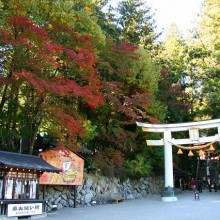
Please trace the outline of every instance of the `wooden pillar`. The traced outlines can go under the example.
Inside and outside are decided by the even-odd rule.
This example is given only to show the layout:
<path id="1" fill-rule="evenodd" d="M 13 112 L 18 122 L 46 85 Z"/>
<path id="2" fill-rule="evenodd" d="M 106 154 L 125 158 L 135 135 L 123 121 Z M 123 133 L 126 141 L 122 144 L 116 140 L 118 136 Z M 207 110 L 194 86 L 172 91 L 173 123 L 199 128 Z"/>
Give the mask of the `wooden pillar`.
<path id="1" fill-rule="evenodd" d="M 43 200 L 45 200 L 46 190 L 46 185 L 43 185 Z M 45 201 L 43 209 L 43 210 L 46 214 L 46 211 L 47 201 Z"/>
<path id="2" fill-rule="evenodd" d="M 43 200 L 45 200 L 46 190 L 46 185 L 43 185 Z"/>
<path id="3" fill-rule="evenodd" d="M 76 185 L 74 185 L 74 208 L 76 208 L 76 199 L 77 195 L 75 194 L 77 194 Z"/>
<path id="4" fill-rule="evenodd" d="M 2 199 L 5 199 L 5 193 L 6 179 L 6 175 L 4 170 L 3 184 L 2 189 L 2 193 L 1 191 L 2 195 Z"/>
<path id="5" fill-rule="evenodd" d="M 5 172 L 4 170 L 3 183 L 1 195 L 1 199 L 4 200 L 5 198 L 5 188 L 6 182 L 5 184 L 6 179 L 5 176 Z M 1 201 L 0 208 L 1 206 L 0 210 L 1 209 L 0 213 L 1 215 L 6 214 L 4 212 L 5 204 L 4 206 L 3 201 Z"/>
<path id="6" fill-rule="evenodd" d="M 166 130 L 165 129 L 164 136 L 164 151 L 165 169 L 165 189 L 164 194 L 162 198 L 163 201 L 177 201 L 177 199 L 174 195 L 174 187 L 173 168 L 173 162 L 172 149 L 172 145 L 169 141 L 172 139 L 171 132 L 172 131 Z"/>

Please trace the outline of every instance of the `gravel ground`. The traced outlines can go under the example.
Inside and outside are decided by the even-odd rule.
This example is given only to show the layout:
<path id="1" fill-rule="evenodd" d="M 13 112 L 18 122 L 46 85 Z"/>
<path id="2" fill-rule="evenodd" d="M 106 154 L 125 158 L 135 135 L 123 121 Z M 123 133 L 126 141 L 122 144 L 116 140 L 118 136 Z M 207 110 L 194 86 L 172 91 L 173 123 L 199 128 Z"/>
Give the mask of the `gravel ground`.
<path id="1" fill-rule="evenodd" d="M 115 204 L 100 205 L 94 206 L 90 206 L 78 208 L 64 208 L 47 214 L 47 216 L 39 219 L 46 220 L 113 220 L 220 220 L 220 215 L 219 211 L 220 205 L 220 191 L 216 192 L 209 192 L 208 190 L 204 190 L 203 193 L 200 193 L 199 199 L 195 199 L 194 195 L 192 191 L 185 191 L 176 195 L 179 201 L 173 202 L 162 202 L 161 197 L 156 195 L 145 198 L 133 200 L 129 200 Z"/>

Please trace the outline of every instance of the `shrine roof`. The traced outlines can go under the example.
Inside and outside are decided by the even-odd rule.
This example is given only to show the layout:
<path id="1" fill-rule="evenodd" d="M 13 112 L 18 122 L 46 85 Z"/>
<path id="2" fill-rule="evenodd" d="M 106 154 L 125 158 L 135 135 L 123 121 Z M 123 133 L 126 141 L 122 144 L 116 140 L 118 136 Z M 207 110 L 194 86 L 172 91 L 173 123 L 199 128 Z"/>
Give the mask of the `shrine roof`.
<path id="1" fill-rule="evenodd" d="M 0 151 L 0 166 L 11 168 L 17 168 L 33 170 L 41 171 L 54 172 L 61 172 L 61 170 L 51 165 L 45 161 L 45 160 L 38 156 L 23 154 L 12 152 L 4 151 Z"/>

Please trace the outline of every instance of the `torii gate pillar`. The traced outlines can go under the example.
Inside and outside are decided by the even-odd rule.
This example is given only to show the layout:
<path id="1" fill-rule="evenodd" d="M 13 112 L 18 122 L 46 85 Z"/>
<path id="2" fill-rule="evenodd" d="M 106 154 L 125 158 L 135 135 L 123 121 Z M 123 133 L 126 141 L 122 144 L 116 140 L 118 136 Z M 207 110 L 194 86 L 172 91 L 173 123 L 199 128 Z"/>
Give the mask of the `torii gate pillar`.
<path id="1" fill-rule="evenodd" d="M 168 130 L 167 129 L 164 133 L 164 153 L 165 171 L 165 190 L 163 198 L 162 196 L 162 201 L 177 201 L 177 197 L 174 196 L 174 188 L 173 171 L 173 163 L 172 148 L 172 144 L 167 140 L 171 140 L 171 132 Z"/>
<path id="2" fill-rule="evenodd" d="M 163 140 L 147 140 L 147 144 L 153 146 L 164 146 L 164 150 L 165 172 L 165 187 L 164 196 L 162 197 L 162 201 L 170 202 L 173 201 L 177 201 L 177 197 L 175 197 L 174 192 L 173 169 L 172 145 L 172 143 L 176 145 L 193 144 L 198 144 L 210 142 L 214 142 L 219 141 L 220 137 L 220 119 L 213 119 L 215 120 L 210 120 L 195 122 L 184 123 L 174 124 L 153 124 L 143 123 L 137 122 L 137 126 L 142 127 L 142 130 L 148 132 L 157 132 L 165 134 Z M 209 129 L 211 128 L 216 128 L 217 132 L 214 136 L 200 137 L 199 132 L 200 129 Z M 189 131 L 189 138 L 185 139 L 172 139 L 172 132 L 178 132 L 181 131 Z"/>

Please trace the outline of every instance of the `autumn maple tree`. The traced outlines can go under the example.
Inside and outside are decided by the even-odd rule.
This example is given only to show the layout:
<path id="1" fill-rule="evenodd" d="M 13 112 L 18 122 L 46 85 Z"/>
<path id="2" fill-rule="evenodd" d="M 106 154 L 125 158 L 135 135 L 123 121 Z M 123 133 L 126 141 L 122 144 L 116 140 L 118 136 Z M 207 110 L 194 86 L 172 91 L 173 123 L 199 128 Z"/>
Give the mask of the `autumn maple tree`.
<path id="1" fill-rule="evenodd" d="M 79 105 L 83 105 L 94 108 L 103 103 L 102 95 L 99 90 L 101 87 L 95 66 L 96 61 L 95 56 L 96 52 L 93 46 L 91 38 L 85 35 L 80 35 L 75 32 L 71 26 L 67 26 L 62 25 L 57 22 L 51 22 L 47 28 L 34 22 L 26 16 L 18 16 L 6 17 L 5 21 L 1 26 L 0 36 L 1 50 L 1 57 L 4 57 L 3 68 L 0 80 L 1 84 L 0 117 L 1 123 L 2 143 L 3 148 L 14 147 L 21 137 L 27 137 L 29 141 L 29 153 L 33 152 L 34 141 L 38 132 L 45 129 L 49 130 L 52 135 L 58 138 L 59 142 L 65 142 L 68 146 L 68 140 L 72 143 L 76 140 L 77 136 L 83 136 L 85 122 L 83 118 L 77 110 Z"/>
<path id="2" fill-rule="evenodd" d="M 1 0 L 2 15 L 0 19 L 0 39 L 1 49 L 0 53 L 2 69 L 0 84 L 0 118 L 1 124 L 0 133 L 1 149 L 8 149 L 18 151 L 19 141 L 24 139 L 28 140 L 29 153 L 33 153 L 36 136 L 41 132 L 55 137 L 58 141 L 75 150 L 76 145 L 84 146 L 95 152 L 94 157 L 87 156 L 86 161 L 92 160 L 91 164 L 101 169 L 103 174 L 115 173 L 127 169 L 134 177 L 137 170 L 140 176 L 149 174 L 155 164 L 160 164 L 152 158 L 156 155 L 161 158 L 161 151 L 154 152 L 145 148 L 145 139 L 141 131 L 136 128 L 136 121 L 144 121 L 152 123 L 157 123 L 164 118 L 164 111 L 156 97 L 160 75 L 160 66 L 154 61 L 148 48 L 152 48 L 154 41 L 151 22 L 144 23 L 146 15 L 141 11 L 134 16 L 137 21 L 142 16 L 135 30 L 143 31 L 140 39 L 137 35 L 137 31 L 128 32 L 129 27 L 134 27 L 130 22 L 126 27 L 119 27 L 114 18 L 106 21 L 106 14 L 98 8 L 98 4 L 92 4 L 97 1 L 48 0 L 42 1 L 16 0 Z M 105 0 L 97 2 L 105 4 Z M 130 5 L 133 9 L 135 1 Z M 141 24 L 145 24 L 144 29 Z"/>
<path id="3" fill-rule="evenodd" d="M 97 66 L 100 77 L 103 83 L 102 89 L 105 100 L 105 104 L 100 106 L 93 112 L 87 112 L 87 116 L 96 126 L 96 131 L 97 135 L 90 141 L 85 144 L 88 148 L 95 152 L 94 156 L 90 165 L 99 168 L 102 174 L 110 176 L 116 175 L 122 177 L 125 175 L 135 174 L 134 170 L 141 170 L 141 176 L 149 174 L 155 161 L 151 160 L 152 154 L 148 152 L 145 147 L 144 138 L 140 136 L 141 131 L 136 128 L 136 121 L 147 121 L 152 123 L 159 122 L 163 117 L 163 110 L 156 98 L 157 85 L 160 77 L 160 67 L 153 61 L 149 50 L 138 46 L 143 45 L 141 40 L 136 38 L 131 35 L 126 35 L 125 27 L 119 26 L 113 9 L 105 14 L 98 12 L 99 23 L 106 33 L 106 44 L 102 46 L 97 57 Z M 152 37 L 150 31 L 145 30 L 144 35 L 148 38 Z M 135 14 L 133 17 L 134 23 L 140 18 Z M 136 23 L 140 26 L 135 28 L 142 28 L 142 23 Z M 96 1 L 104 3 L 105 1 Z"/>
<path id="4" fill-rule="evenodd" d="M 139 134 L 136 130 L 136 121 L 141 121 L 145 120 L 153 123 L 158 122 L 159 114 L 157 116 L 153 113 L 155 110 L 153 106 L 156 102 L 152 103 L 156 83 L 160 74 L 159 70 L 150 58 L 150 56 L 146 51 L 139 49 L 140 48 L 125 41 L 118 44 L 112 39 L 108 38 L 105 45 L 98 55 L 98 68 L 100 77 L 102 80 L 102 89 L 105 99 L 105 104 L 97 108 L 93 114 L 86 115 L 97 125 L 97 130 L 98 134 L 88 145 L 93 151 L 94 149 L 98 152 L 94 156 L 93 160 L 101 169 L 104 175 L 115 175 L 118 171 L 118 175 L 122 175 L 124 163 L 130 157 L 134 156 L 139 147 L 137 140 Z M 156 111 L 160 112 L 159 104 Z"/>

